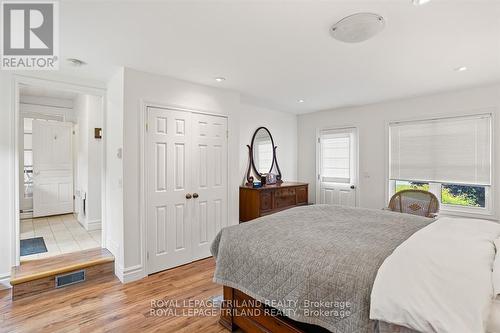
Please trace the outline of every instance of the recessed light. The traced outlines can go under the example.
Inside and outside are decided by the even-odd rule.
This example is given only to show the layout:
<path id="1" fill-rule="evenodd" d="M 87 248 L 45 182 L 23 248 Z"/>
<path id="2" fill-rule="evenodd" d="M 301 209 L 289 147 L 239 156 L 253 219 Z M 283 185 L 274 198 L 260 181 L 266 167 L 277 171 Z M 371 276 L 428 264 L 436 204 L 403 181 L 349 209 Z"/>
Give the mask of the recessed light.
<path id="1" fill-rule="evenodd" d="M 220 82 L 222 82 L 226 80 L 226 78 L 222 77 L 217 77 L 216 76 L 215 81 Z"/>
<path id="2" fill-rule="evenodd" d="M 468 68 L 465 66 L 461 66 L 456 68 L 455 67 L 455 71 L 460 72 L 466 71 Z"/>
<path id="3" fill-rule="evenodd" d="M 304 99 L 300 99 L 296 101 L 299 103 L 303 103 L 306 101 Z"/>
<path id="4" fill-rule="evenodd" d="M 88 64 L 82 60 L 75 58 L 67 58 L 66 60 L 73 66 L 78 67 Z"/>
<path id="5" fill-rule="evenodd" d="M 412 0 L 412 4 L 415 5 L 422 5 L 427 3 L 431 1 L 429 0 Z"/>

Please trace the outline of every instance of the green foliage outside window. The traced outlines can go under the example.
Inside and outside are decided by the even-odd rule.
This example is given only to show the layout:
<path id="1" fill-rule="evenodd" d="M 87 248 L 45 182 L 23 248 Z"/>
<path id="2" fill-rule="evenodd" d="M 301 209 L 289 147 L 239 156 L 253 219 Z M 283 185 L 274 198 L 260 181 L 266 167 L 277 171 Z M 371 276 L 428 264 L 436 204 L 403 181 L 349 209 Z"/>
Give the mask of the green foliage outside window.
<path id="1" fill-rule="evenodd" d="M 474 207 L 485 207 L 485 186 L 475 186 L 452 184 L 443 184 L 441 187 L 441 204 Z M 429 191 L 429 183 L 401 181 L 396 181 L 396 192 L 408 189 L 415 189 Z"/>

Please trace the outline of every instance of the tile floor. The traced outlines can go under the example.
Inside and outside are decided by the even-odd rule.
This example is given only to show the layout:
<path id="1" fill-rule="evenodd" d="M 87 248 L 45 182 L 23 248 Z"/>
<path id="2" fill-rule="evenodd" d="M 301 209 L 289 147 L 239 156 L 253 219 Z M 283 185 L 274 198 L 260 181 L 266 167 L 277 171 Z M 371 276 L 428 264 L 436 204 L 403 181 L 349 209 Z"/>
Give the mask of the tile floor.
<path id="1" fill-rule="evenodd" d="M 101 230 L 87 231 L 77 222 L 76 217 L 72 214 L 63 215 L 31 219 L 21 220 L 21 239 L 37 237 L 43 237 L 48 251 L 44 253 L 30 255 L 21 257 L 21 261 L 25 260 L 38 259 L 59 255 L 65 253 L 74 252 L 101 246 Z"/>

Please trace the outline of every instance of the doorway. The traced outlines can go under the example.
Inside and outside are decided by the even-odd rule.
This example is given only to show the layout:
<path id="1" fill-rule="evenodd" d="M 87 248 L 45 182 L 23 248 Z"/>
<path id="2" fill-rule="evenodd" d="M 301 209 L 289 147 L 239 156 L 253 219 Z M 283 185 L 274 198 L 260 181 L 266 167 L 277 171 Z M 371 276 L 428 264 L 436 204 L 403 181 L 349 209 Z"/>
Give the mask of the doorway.
<path id="1" fill-rule="evenodd" d="M 327 129 L 319 131 L 317 142 L 317 185 L 316 202 L 323 204 L 332 204 L 346 206 L 357 206 L 358 159 L 358 134 L 356 128 L 343 128 L 341 129 Z"/>
<path id="2" fill-rule="evenodd" d="M 228 223 L 228 171 L 227 118 L 223 116 L 205 114 L 183 110 L 178 110 L 156 107 L 146 107 L 147 130 L 145 134 L 145 151 L 144 178 L 145 182 L 146 246 L 148 262 L 148 274 L 171 268 L 210 256 L 210 245 L 216 235 Z"/>
<path id="3" fill-rule="evenodd" d="M 16 265 L 28 260 L 45 259 L 68 253 L 103 247 L 103 211 L 104 145 L 101 134 L 104 126 L 104 93 L 93 94 L 74 86 L 61 84 L 39 84 L 41 82 L 16 82 L 17 94 L 16 102 L 17 120 L 18 186 L 18 199 L 19 217 L 16 221 Z"/>

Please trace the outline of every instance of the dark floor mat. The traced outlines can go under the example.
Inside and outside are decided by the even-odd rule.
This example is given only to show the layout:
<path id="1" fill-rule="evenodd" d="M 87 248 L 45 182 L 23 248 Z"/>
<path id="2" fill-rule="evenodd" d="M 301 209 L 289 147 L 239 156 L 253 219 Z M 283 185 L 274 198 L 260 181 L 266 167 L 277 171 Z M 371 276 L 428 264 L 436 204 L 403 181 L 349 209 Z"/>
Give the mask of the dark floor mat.
<path id="1" fill-rule="evenodd" d="M 25 256 L 34 254 L 47 252 L 47 248 L 45 243 L 43 237 L 35 237 L 37 238 L 32 238 L 20 240 L 20 254 L 21 256 Z"/>

